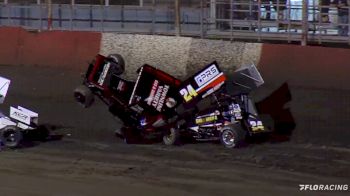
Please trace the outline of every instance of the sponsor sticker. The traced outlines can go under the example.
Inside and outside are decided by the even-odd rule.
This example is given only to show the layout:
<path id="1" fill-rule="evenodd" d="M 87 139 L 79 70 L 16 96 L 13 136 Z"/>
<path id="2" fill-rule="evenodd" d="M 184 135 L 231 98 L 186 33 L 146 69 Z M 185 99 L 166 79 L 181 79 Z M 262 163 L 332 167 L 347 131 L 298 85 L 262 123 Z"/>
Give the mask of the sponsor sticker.
<path id="1" fill-rule="evenodd" d="M 10 107 L 10 117 L 14 119 L 24 123 L 26 124 L 30 124 L 30 116 L 26 114 L 22 111 L 16 108 L 12 107 Z"/>
<path id="2" fill-rule="evenodd" d="M 98 81 L 98 84 L 102 86 L 105 80 L 107 74 L 110 67 L 110 63 L 107 63 L 104 67 L 102 72 Z"/>
<path id="3" fill-rule="evenodd" d="M 215 64 L 212 65 L 200 73 L 196 76 L 195 75 L 195 80 L 198 86 L 200 87 L 204 85 L 215 77 L 220 73 Z"/>
<path id="4" fill-rule="evenodd" d="M 159 85 L 159 81 L 157 80 L 156 79 L 153 83 L 151 91 L 149 96 L 147 99 L 147 103 L 148 105 L 152 105 L 156 110 L 160 112 L 162 109 L 164 105 L 166 98 L 168 92 L 170 87 L 169 85 L 162 85 L 164 86 Z"/>
<path id="5" fill-rule="evenodd" d="M 151 105 L 153 99 L 157 90 L 159 82 L 158 80 L 154 80 L 153 85 L 152 83 L 152 88 L 149 96 L 147 100 L 147 104 L 150 105 Z"/>

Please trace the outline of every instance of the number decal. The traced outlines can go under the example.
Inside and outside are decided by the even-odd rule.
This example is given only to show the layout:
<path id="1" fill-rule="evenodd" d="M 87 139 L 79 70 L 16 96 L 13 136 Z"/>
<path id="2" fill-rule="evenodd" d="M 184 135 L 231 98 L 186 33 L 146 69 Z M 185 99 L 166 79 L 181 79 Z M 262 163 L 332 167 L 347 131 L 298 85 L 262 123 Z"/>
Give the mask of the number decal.
<path id="1" fill-rule="evenodd" d="M 256 127 L 257 125 L 258 124 L 254 121 L 250 121 L 249 124 L 250 122 L 251 127 Z"/>
<path id="2" fill-rule="evenodd" d="M 192 100 L 192 99 L 198 95 L 197 93 L 191 85 L 188 85 L 187 87 L 180 90 L 180 93 L 183 97 L 186 102 L 188 102 Z"/>
<path id="3" fill-rule="evenodd" d="M 252 131 L 263 131 L 265 129 L 263 125 L 262 121 L 251 121 L 249 122 L 251 127 Z"/>

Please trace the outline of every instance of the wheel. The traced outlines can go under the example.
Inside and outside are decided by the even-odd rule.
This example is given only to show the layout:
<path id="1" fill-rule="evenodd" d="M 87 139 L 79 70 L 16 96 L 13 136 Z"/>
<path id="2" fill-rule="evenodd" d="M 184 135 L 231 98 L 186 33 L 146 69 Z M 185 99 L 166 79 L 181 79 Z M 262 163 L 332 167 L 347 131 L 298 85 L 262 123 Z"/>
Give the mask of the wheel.
<path id="1" fill-rule="evenodd" d="M 15 126 L 7 126 L 0 130 L 0 137 L 2 142 L 6 147 L 13 148 L 18 147 L 23 138 L 22 131 L 21 133 L 20 129 Z"/>
<path id="2" fill-rule="evenodd" d="M 245 139 L 245 131 L 239 126 L 226 126 L 222 131 L 220 138 L 221 143 L 227 148 L 233 148 L 238 147 L 241 142 Z"/>
<path id="3" fill-rule="evenodd" d="M 175 128 L 171 128 L 168 133 L 164 134 L 163 137 L 163 143 L 166 145 L 174 145 L 178 144 L 180 136 L 179 130 Z"/>
<path id="4" fill-rule="evenodd" d="M 81 104 L 84 108 L 88 108 L 89 107 L 93 104 L 94 100 L 94 96 L 90 89 L 87 87 L 83 85 L 79 86 L 74 90 L 74 96 L 77 102 Z"/>
<path id="5" fill-rule="evenodd" d="M 117 66 L 115 66 L 115 72 L 113 72 L 117 75 L 120 75 L 124 73 L 125 69 L 125 62 L 122 56 L 118 54 L 111 54 L 107 56 L 109 57 L 108 58 L 112 59 L 113 62 L 116 63 Z"/>

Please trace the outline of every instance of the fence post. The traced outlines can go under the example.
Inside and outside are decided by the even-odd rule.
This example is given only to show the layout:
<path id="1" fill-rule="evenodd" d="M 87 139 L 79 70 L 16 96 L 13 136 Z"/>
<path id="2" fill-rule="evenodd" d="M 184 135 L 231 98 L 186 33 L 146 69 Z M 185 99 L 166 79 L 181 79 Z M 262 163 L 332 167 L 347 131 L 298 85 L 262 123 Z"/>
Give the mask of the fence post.
<path id="1" fill-rule="evenodd" d="M 230 0 L 230 14 L 229 12 L 230 16 L 230 28 L 231 34 L 230 41 L 232 42 L 234 38 L 233 29 L 233 14 L 234 4 L 233 0 Z"/>
<path id="2" fill-rule="evenodd" d="M 104 31 L 104 23 L 106 15 L 106 6 L 101 5 L 102 9 L 101 23 L 102 31 L 103 33 Z"/>
<path id="3" fill-rule="evenodd" d="M 42 5 L 40 0 L 37 1 L 37 2 L 39 5 L 39 12 L 40 20 L 39 18 L 40 26 L 40 30 L 41 32 L 43 27 L 42 18 L 43 18 L 42 13 Z"/>
<path id="4" fill-rule="evenodd" d="M 48 30 L 52 30 L 52 0 L 47 0 L 48 11 L 47 22 L 48 20 L 47 28 Z"/>
<path id="5" fill-rule="evenodd" d="M 122 1 L 121 5 L 122 3 L 121 8 L 121 28 L 124 28 L 124 0 L 122 0 Z"/>
<path id="6" fill-rule="evenodd" d="M 307 45 L 308 33 L 308 0 L 303 0 L 302 3 L 302 37 L 301 44 L 302 46 L 306 46 Z"/>
<path id="7" fill-rule="evenodd" d="M 58 5 L 58 9 L 59 21 L 59 26 L 61 30 L 62 28 L 62 7 L 61 6 L 63 5 L 59 4 Z"/>
<path id="8" fill-rule="evenodd" d="M 71 1 L 70 10 L 70 30 L 73 30 L 73 21 L 74 9 L 75 1 L 73 0 Z"/>
<path id="9" fill-rule="evenodd" d="M 262 4 L 261 0 L 258 0 L 258 9 L 257 7 L 258 15 L 257 13 L 258 17 L 257 15 L 258 19 L 257 17 L 258 23 L 258 41 L 261 42 L 261 27 L 262 29 L 261 22 L 261 8 Z M 270 16 L 269 20 L 271 17 L 271 9 L 269 10 L 270 12 Z M 270 6 L 269 3 L 267 6 Z M 263 5 L 265 6 L 267 5 Z"/>
<path id="10" fill-rule="evenodd" d="M 212 25 L 212 29 L 216 29 L 216 0 L 210 0 L 210 17 L 211 21 L 210 22 Z"/>
<path id="11" fill-rule="evenodd" d="M 348 43 L 350 46 L 350 34 L 349 36 L 350 28 L 350 24 L 349 26 L 350 18 L 350 13 L 349 15 L 350 11 L 350 5 L 346 5 L 349 7 L 347 7 L 348 11 L 348 24 L 347 22 L 348 28 L 347 26 L 348 30 L 348 35 L 347 33 L 348 39 Z"/>
<path id="12" fill-rule="evenodd" d="M 6 6 L 8 9 L 8 19 L 9 23 L 8 21 L 9 25 L 11 24 L 12 26 L 13 21 L 12 23 L 11 14 L 11 6 L 9 5 L 7 0 L 4 1 L 6 2 L 4 2 Z"/>
<path id="13" fill-rule="evenodd" d="M 89 12 L 90 24 L 90 28 L 93 28 L 93 6 L 91 3 Z"/>
<path id="14" fill-rule="evenodd" d="M 181 18 L 180 13 L 180 0 L 175 0 L 175 30 L 176 36 L 181 36 L 181 26 L 180 22 Z"/>
<path id="15" fill-rule="evenodd" d="M 156 0 L 152 0 L 152 22 L 151 33 L 154 34 L 155 32 L 155 18 L 156 4 Z"/>
<path id="16" fill-rule="evenodd" d="M 204 17 L 203 0 L 201 0 L 200 3 L 200 10 L 201 8 L 200 13 L 200 36 L 202 40 L 204 37 L 204 30 L 203 23 Z"/>

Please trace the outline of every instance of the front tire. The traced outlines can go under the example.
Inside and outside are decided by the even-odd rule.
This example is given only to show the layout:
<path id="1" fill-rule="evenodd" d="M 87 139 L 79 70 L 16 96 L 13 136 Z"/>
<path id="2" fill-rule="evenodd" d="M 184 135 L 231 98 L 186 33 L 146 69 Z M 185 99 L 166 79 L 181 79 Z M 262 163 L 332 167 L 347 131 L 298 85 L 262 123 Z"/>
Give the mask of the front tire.
<path id="1" fill-rule="evenodd" d="M 170 128 L 169 132 L 163 135 L 163 143 L 166 145 L 175 145 L 179 143 L 180 133 L 178 129 L 174 128 Z"/>
<path id="2" fill-rule="evenodd" d="M 23 135 L 21 131 L 18 127 L 14 126 L 7 126 L 0 130 L 0 138 L 5 147 L 13 148 L 18 147 L 23 138 Z"/>
<path id="3" fill-rule="evenodd" d="M 220 138 L 221 143 L 227 148 L 234 148 L 238 147 L 241 142 L 245 139 L 245 131 L 239 126 L 226 126 L 222 131 Z"/>
<path id="4" fill-rule="evenodd" d="M 93 104 L 94 100 L 94 96 L 90 89 L 87 87 L 83 85 L 79 86 L 74 90 L 74 97 L 77 102 L 81 104 L 84 108 L 88 108 L 89 107 Z"/>

